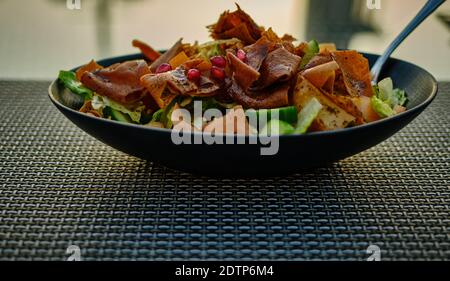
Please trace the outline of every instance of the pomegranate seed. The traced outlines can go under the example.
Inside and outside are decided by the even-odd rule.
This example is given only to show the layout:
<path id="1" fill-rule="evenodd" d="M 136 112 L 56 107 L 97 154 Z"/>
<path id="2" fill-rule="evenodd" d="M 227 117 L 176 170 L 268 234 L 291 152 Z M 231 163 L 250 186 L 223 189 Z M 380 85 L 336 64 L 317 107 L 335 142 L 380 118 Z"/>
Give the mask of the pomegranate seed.
<path id="1" fill-rule="evenodd" d="M 210 59 L 210 60 L 212 64 L 213 65 L 220 68 L 225 68 L 227 63 L 224 57 L 222 56 L 215 56 Z"/>
<path id="2" fill-rule="evenodd" d="M 213 66 L 211 70 L 211 76 L 219 80 L 224 80 L 225 78 L 225 73 L 223 69 L 215 66 Z"/>
<path id="3" fill-rule="evenodd" d="M 245 51 L 244 51 L 241 49 L 240 48 L 237 52 L 237 56 L 241 61 L 245 62 L 247 58 L 246 55 Z"/>
<path id="4" fill-rule="evenodd" d="M 201 76 L 201 72 L 197 69 L 189 69 L 187 73 L 187 76 L 189 80 L 193 81 L 197 81 L 199 80 Z"/>
<path id="5" fill-rule="evenodd" d="M 161 64 L 156 70 L 156 73 L 162 73 L 167 72 L 172 70 L 172 69 L 171 65 L 167 63 L 165 63 Z"/>

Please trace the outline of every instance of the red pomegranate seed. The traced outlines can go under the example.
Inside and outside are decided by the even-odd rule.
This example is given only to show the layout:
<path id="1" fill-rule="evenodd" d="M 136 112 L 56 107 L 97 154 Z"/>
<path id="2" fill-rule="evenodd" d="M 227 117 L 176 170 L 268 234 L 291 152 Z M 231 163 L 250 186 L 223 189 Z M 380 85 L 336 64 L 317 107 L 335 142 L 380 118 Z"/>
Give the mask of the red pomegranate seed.
<path id="1" fill-rule="evenodd" d="M 156 73 L 162 73 L 167 72 L 172 70 L 172 69 L 171 65 L 167 63 L 165 63 L 161 64 L 156 70 Z"/>
<path id="2" fill-rule="evenodd" d="M 221 68 L 225 68 L 227 63 L 225 58 L 222 56 L 213 56 L 215 57 L 211 57 L 210 60 L 213 66 L 215 66 Z"/>
<path id="3" fill-rule="evenodd" d="M 237 52 L 237 56 L 241 61 L 245 62 L 247 57 L 246 56 L 245 50 L 244 52 L 242 49 L 239 49 Z"/>
<path id="4" fill-rule="evenodd" d="M 197 69 L 189 69 L 187 73 L 187 76 L 189 80 L 193 81 L 197 81 L 199 80 L 201 76 L 201 72 Z"/>
<path id="5" fill-rule="evenodd" d="M 215 66 L 213 66 L 211 70 L 211 76 L 219 80 L 224 80 L 225 78 L 225 73 L 223 69 Z"/>

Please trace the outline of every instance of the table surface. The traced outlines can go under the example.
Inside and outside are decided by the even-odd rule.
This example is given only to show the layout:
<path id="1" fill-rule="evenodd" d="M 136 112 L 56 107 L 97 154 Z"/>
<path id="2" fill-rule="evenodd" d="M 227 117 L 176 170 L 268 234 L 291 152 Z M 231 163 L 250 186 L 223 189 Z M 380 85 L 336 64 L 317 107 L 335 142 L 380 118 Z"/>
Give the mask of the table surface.
<path id="1" fill-rule="evenodd" d="M 381 248 L 381 260 L 450 260 L 450 145 L 450 83 L 440 83 L 440 91 L 436 100 L 418 119 L 389 140 L 363 153 L 333 165 L 282 178 L 258 179 L 218 179 L 194 176 L 165 168 L 153 163 L 128 156 L 105 145 L 84 133 L 57 111 L 45 95 L 49 82 L 0 81 L 0 260 L 66 260 L 69 255 L 65 252 L 70 245 L 80 247 L 82 260 L 367 260 L 367 247 L 375 245 Z"/>

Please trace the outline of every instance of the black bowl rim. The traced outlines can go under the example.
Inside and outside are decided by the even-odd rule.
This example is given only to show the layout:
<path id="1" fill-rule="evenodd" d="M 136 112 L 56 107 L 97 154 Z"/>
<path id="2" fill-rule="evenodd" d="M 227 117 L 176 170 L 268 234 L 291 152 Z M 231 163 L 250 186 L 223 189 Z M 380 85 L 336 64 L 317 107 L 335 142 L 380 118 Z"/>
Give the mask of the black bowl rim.
<path id="1" fill-rule="evenodd" d="M 436 79 L 433 75 L 423 68 L 407 61 L 391 57 L 389 60 L 395 62 L 406 63 L 419 69 L 429 76 L 432 80 L 433 84 L 433 88 L 432 93 L 428 96 L 426 100 L 412 108 L 406 110 L 406 111 L 388 118 L 383 119 L 357 126 L 343 129 L 328 131 L 313 132 L 305 134 L 287 135 L 277 136 L 281 138 L 289 138 L 310 137 L 334 134 L 345 134 L 350 133 L 356 130 L 361 130 L 373 126 L 381 125 L 394 120 L 400 119 L 415 112 L 423 110 L 434 100 L 438 92 L 438 83 Z M 143 125 L 125 123 L 103 118 L 94 117 L 75 110 L 59 102 L 53 95 L 52 90 L 55 84 L 59 82 L 56 78 L 50 85 L 48 89 L 48 94 L 50 99 L 56 106 L 69 111 L 84 118 L 89 118 L 95 120 L 118 125 L 156 132 L 165 133 L 172 133 L 171 129 L 156 128 Z M 98 61 L 113 60 L 124 61 L 142 58 L 142 54 L 138 53 L 113 57 L 98 60 Z M 379 56 L 379 55 L 370 53 L 360 52 L 362 55 Z M 235 136 L 238 137 L 242 137 L 249 138 L 258 136 Z M 196 132 L 192 135 L 203 134 L 200 132 Z M 81 66 L 72 69 L 73 72 Z"/>

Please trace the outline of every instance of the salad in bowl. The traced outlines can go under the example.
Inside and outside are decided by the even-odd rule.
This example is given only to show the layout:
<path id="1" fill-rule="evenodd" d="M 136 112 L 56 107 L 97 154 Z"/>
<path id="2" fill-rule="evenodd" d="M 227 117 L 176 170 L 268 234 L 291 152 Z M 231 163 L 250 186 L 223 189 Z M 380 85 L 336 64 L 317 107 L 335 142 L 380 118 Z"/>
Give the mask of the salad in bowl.
<path id="1" fill-rule="evenodd" d="M 260 134 L 283 135 L 306 134 L 310 132 L 338 130 L 358 126 L 391 117 L 406 110 L 407 99 L 405 91 L 394 88 L 392 79 L 387 78 L 372 86 L 368 60 L 355 50 L 337 50 L 333 43 L 320 44 L 314 40 L 307 42 L 299 42 L 290 35 L 280 36 L 271 29 L 260 26 L 238 6 L 236 12 L 225 11 L 215 24 L 208 26 L 213 41 L 202 43 L 184 43 L 180 38 L 168 51 L 160 52 L 138 39 L 132 42 L 133 46 L 139 48 L 145 59 L 125 61 L 104 67 L 93 60 L 75 71 L 60 71 L 58 80 L 60 84 L 80 99 L 77 108 L 80 112 L 93 116 L 150 127 L 215 134 L 256 135 Z"/>

